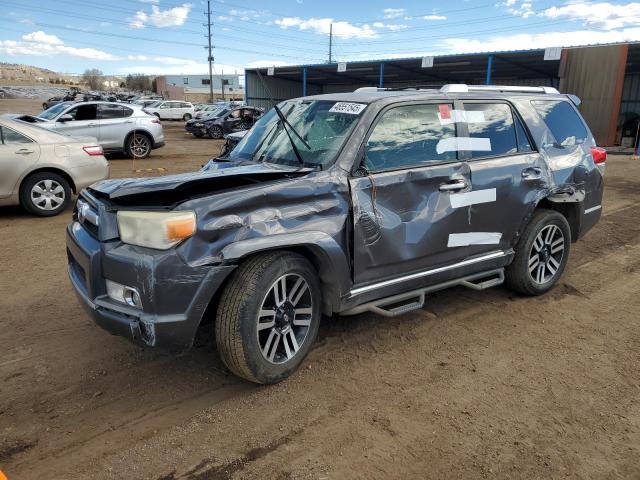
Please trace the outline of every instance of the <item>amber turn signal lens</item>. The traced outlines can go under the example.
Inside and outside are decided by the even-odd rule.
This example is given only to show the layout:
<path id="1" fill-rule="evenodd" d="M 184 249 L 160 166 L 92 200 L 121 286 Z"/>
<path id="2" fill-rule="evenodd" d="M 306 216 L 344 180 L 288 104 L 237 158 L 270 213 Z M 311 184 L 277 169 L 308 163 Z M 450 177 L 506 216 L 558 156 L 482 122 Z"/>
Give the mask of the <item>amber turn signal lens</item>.
<path id="1" fill-rule="evenodd" d="M 187 218 L 183 219 L 168 220 L 167 224 L 167 239 L 171 241 L 177 241 L 182 240 L 188 238 L 194 234 L 195 230 L 195 218 Z"/>

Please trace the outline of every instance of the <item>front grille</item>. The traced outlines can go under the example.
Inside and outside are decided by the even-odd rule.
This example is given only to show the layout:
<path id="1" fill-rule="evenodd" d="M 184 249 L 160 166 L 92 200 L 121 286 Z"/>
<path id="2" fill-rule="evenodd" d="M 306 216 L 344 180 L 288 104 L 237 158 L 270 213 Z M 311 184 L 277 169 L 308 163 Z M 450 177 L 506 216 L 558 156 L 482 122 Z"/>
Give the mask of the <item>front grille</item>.
<path id="1" fill-rule="evenodd" d="M 97 210 L 87 202 L 79 198 L 77 202 L 74 214 L 75 220 L 77 220 L 93 237 L 98 238 L 99 232 L 99 215 Z"/>

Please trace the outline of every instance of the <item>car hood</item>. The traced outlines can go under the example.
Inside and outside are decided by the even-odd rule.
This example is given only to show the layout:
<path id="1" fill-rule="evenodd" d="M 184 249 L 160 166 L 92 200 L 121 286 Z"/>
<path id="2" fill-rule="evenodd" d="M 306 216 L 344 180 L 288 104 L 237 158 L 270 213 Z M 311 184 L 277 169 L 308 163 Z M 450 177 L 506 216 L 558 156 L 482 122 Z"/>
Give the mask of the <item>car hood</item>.
<path id="1" fill-rule="evenodd" d="M 106 197 L 110 199 L 128 203 L 132 201 L 156 205 L 171 205 L 195 196 L 210 194 L 225 190 L 251 186 L 261 183 L 306 175 L 313 170 L 308 168 L 301 168 L 263 163 L 247 163 L 241 164 L 213 161 L 208 164 L 206 169 L 189 173 L 137 179 L 133 178 L 104 180 L 92 185 L 89 189 L 99 196 Z"/>

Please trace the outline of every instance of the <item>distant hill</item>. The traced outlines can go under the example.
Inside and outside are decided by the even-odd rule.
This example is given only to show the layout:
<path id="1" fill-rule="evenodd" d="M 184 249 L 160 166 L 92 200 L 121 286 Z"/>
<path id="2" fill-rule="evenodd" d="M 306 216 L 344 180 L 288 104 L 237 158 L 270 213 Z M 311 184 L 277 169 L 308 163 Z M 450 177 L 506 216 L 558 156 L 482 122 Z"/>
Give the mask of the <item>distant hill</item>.
<path id="1" fill-rule="evenodd" d="M 0 85 L 31 83 L 39 84 L 43 83 L 54 84 L 76 84 L 80 81 L 80 77 L 76 75 L 72 75 L 56 72 L 43 68 L 29 65 L 0 62 Z"/>

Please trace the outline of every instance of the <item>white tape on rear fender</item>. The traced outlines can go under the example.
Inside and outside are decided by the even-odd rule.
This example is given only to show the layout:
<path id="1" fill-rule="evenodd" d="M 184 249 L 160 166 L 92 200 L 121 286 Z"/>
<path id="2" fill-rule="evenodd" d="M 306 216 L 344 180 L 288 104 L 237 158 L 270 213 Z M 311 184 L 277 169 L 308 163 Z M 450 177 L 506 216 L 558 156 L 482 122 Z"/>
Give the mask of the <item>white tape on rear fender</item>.
<path id="1" fill-rule="evenodd" d="M 587 214 L 600 210 L 602 208 L 601 205 L 599 205 L 585 210 L 584 213 Z"/>
<path id="2" fill-rule="evenodd" d="M 470 232 L 466 233 L 449 234 L 447 247 L 457 247 L 473 245 L 499 244 L 502 234 L 499 232 Z"/>
<path id="3" fill-rule="evenodd" d="M 454 137 L 441 139 L 436 146 L 436 153 L 441 154 L 446 152 L 463 151 L 491 151 L 491 143 L 489 138 Z"/>
<path id="4" fill-rule="evenodd" d="M 438 112 L 438 117 L 441 125 L 449 125 L 455 123 L 481 123 L 486 121 L 483 111 L 450 110 L 448 116 L 443 118 L 442 113 Z"/>
<path id="5" fill-rule="evenodd" d="M 473 191 L 464 193 L 456 193 L 449 196 L 452 209 L 453 208 L 459 208 L 477 204 L 495 202 L 496 200 L 496 188 L 488 189 Z"/>

